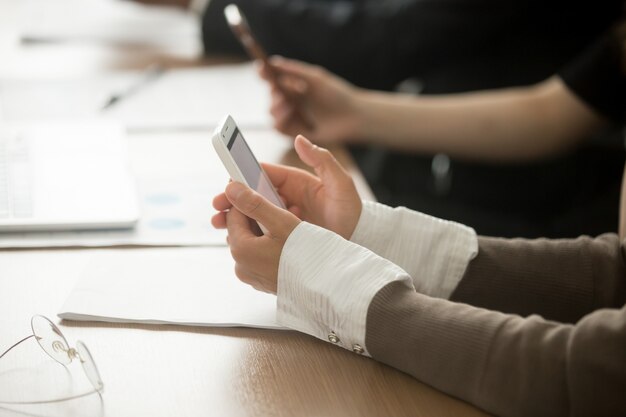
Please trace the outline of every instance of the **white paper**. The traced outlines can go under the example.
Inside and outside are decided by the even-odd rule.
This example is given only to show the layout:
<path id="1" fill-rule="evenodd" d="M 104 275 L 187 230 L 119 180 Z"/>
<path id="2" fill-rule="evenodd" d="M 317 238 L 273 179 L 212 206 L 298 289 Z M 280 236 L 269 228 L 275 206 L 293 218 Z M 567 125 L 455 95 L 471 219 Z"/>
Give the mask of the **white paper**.
<path id="1" fill-rule="evenodd" d="M 165 249 L 104 251 L 96 254 L 84 271 L 81 278 L 60 310 L 58 317 L 69 320 L 119 322 L 125 323 L 172 324 L 199 326 L 238 326 L 277 329 L 283 328 L 276 323 L 276 296 L 257 291 L 238 280 L 234 274 L 234 263 L 227 248 L 179 248 Z"/>
<path id="2" fill-rule="evenodd" d="M 198 69 L 190 69 L 167 71 L 160 77 L 104 113 L 108 117 L 112 117 L 122 121 L 131 130 L 185 128 L 215 128 L 224 114 L 231 114 L 241 128 L 271 128 L 269 87 L 257 74 L 252 64 L 240 64 Z"/>
<path id="3" fill-rule="evenodd" d="M 133 71 L 79 78 L 61 79 L 0 79 L 0 112 L 5 122 L 26 122 L 35 121 L 91 119 L 101 117 L 112 119 L 123 124 L 130 132 L 183 129 L 190 130 L 215 128 L 224 114 L 231 114 L 241 128 L 271 128 L 269 87 L 259 78 L 253 65 L 248 63 L 204 68 L 169 70 L 149 81 L 108 109 L 101 110 L 110 96 L 126 92 L 130 87 L 141 81 L 144 73 L 140 71 Z"/>

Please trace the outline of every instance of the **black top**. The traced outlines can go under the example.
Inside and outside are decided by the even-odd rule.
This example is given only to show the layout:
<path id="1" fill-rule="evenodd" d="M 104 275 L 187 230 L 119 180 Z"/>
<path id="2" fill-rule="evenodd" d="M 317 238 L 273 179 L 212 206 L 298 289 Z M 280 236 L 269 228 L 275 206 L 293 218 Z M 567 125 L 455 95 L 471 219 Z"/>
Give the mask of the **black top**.
<path id="1" fill-rule="evenodd" d="M 575 61 L 560 72 L 560 76 L 568 87 L 580 98 L 604 116 L 616 122 L 620 123 L 626 120 L 626 81 L 623 54 L 626 41 L 612 31 L 591 47 Z"/>
<path id="2" fill-rule="evenodd" d="M 362 87 L 389 90 L 407 78 L 418 77 L 424 84 L 424 93 L 448 93 L 535 83 L 557 72 L 610 27 L 620 16 L 623 0 L 603 0 L 592 4 L 580 0 L 304 0 L 211 0 L 202 21 L 203 39 L 206 52 L 212 54 L 245 54 L 226 24 L 223 13 L 224 6 L 231 3 L 237 4 L 246 17 L 255 36 L 268 52 L 320 65 Z"/>
<path id="3" fill-rule="evenodd" d="M 605 0 L 593 3 L 579 0 L 211 0 L 201 25 L 206 53 L 244 53 L 224 21 L 223 8 L 230 3 L 236 3 L 247 17 L 253 32 L 268 52 L 318 64 L 360 86 L 378 89 L 391 89 L 404 79 L 414 77 L 423 82 L 423 94 L 451 93 L 532 84 L 554 75 L 606 32 L 621 17 L 623 0 Z M 453 159 L 444 175 L 434 169 L 432 156 L 377 149 L 362 151 L 356 159 L 379 200 L 393 206 L 402 205 L 440 217 L 468 224 L 482 234 L 510 237 L 569 237 L 617 230 L 621 175 L 624 164 L 623 146 L 612 140 L 607 143 L 590 138 L 577 149 L 558 157 L 521 164 L 492 164 Z"/>

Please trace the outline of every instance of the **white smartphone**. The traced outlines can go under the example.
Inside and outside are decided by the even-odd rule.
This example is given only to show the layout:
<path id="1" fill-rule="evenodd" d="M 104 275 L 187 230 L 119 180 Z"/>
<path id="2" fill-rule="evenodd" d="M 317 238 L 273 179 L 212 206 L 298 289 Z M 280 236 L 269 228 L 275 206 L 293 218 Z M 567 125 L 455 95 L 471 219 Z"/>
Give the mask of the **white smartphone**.
<path id="1" fill-rule="evenodd" d="M 221 122 L 213 133 L 212 142 L 215 149 L 222 162 L 226 168 L 232 180 L 243 183 L 255 190 L 274 204 L 284 209 L 286 209 L 280 197 L 249 147 L 240 130 L 231 116 L 227 115 Z M 259 225 L 264 234 L 267 232 L 263 225 Z"/>

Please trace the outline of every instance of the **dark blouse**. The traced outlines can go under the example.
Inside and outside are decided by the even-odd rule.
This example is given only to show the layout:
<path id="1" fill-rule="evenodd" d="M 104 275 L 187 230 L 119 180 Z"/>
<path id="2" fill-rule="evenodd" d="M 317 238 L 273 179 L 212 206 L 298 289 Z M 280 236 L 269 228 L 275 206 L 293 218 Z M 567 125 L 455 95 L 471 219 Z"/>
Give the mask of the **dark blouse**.
<path id="1" fill-rule="evenodd" d="M 567 86 L 580 98 L 604 116 L 620 124 L 626 120 L 626 79 L 623 61 L 623 53 L 626 40 L 612 32 L 593 45 L 575 61 L 567 67 L 559 74 Z"/>

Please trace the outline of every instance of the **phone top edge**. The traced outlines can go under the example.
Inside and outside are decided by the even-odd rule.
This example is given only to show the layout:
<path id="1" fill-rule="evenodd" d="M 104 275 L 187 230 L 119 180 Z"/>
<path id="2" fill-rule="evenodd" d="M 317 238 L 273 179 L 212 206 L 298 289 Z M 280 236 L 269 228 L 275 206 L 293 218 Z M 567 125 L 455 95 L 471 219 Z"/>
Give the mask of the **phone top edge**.
<path id="1" fill-rule="evenodd" d="M 224 7 L 224 15 L 229 25 L 236 26 L 242 24 L 242 19 L 241 14 L 237 5 L 231 3 Z"/>
<path id="2" fill-rule="evenodd" d="M 218 155 L 231 179 L 234 181 L 240 182 L 250 187 L 243 174 L 232 157 L 222 136 L 219 133 L 213 134 L 212 143 L 215 150 Z"/>
<path id="3" fill-rule="evenodd" d="M 214 130 L 213 135 L 219 137 L 227 145 L 229 140 L 232 136 L 238 129 L 236 124 L 234 120 L 230 114 L 226 114 L 221 118 L 220 122 Z"/>

